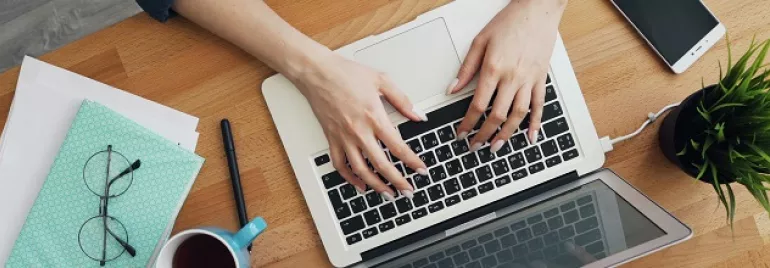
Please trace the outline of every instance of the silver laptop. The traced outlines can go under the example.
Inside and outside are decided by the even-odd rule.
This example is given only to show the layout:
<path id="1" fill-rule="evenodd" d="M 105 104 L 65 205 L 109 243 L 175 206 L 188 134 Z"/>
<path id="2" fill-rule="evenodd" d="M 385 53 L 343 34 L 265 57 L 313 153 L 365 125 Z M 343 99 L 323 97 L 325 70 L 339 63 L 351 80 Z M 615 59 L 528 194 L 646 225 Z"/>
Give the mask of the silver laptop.
<path id="1" fill-rule="evenodd" d="M 424 14 L 412 21 L 379 35 L 367 37 L 335 51 L 348 58 L 387 73 L 416 106 L 427 112 L 428 122 L 410 122 L 387 105 L 391 120 L 412 149 L 429 165 L 429 176 L 420 176 L 383 149 L 416 190 L 413 200 L 398 195 L 395 201 L 389 203 L 373 190 L 361 195 L 335 171 L 330 162 L 327 142 L 322 130 L 305 98 L 284 76 L 276 75 L 265 80 L 262 89 L 278 131 L 330 261 L 338 267 L 506 267 L 540 261 L 558 263 L 566 267 L 589 266 L 602 267 L 620 264 L 690 237 L 689 229 L 611 172 L 600 170 L 605 160 L 604 153 L 561 39 L 557 38 L 550 66 L 541 134 L 536 141 L 529 141 L 525 134 L 528 124 L 526 120 L 503 148 L 494 154 L 490 153 L 488 144 L 474 153 L 469 150 L 468 140 L 456 141 L 455 130 L 469 106 L 476 83 L 472 82 L 460 94 L 445 96 L 445 89 L 455 76 L 476 34 L 507 4 L 507 0 L 458 0 Z"/>

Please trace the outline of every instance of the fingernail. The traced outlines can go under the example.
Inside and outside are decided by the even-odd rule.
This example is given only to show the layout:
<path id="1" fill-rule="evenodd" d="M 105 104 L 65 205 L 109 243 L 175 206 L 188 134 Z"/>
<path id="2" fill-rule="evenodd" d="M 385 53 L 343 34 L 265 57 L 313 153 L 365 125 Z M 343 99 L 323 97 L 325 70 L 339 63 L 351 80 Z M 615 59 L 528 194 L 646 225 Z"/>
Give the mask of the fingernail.
<path id="1" fill-rule="evenodd" d="M 530 137 L 530 141 L 531 139 L 532 143 L 536 143 L 537 142 L 537 138 L 538 136 L 539 130 L 534 130 L 536 131 L 533 131 L 531 136 Z"/>
<path id="2" fill-rule="evenodd" d="M 472 150 L 470 151 L 476 151 L 480 149 L 482 145 L 482 143 L 477 142 L 473 144 L 470 149 Z"/>
<path id="3" fill-rule="evenodd" d="M 418 168 L 416 171 L 417 173 L 421 175 L 426 176 L 428 175 L 428 173 L 427 169 L 423 168 Z"/>
<path id="4" fill-rule="evenodd" d="M 393 195 L 387 192 L 383 192 L 382 194 L 381 192 L 381 195 L 385 200 L 390 201 L 394 201 L 395 199 Z"/>
<path id="5" fill-rule="evenodd" d="M 365 194 L 365 191 L 358 186 L 355 186 L 355 188 L 357 191 L 357 192 L 361 194 Z"/>
<path id="6" fill-rule="evenodd" d="M 424 112 L 418 108 L 417 107 L 413 107 L 412 111 L 419 117 L 422 122 L 428 121 L 428 118 L 425 112 Z"/>
<path id="7" fill-rule="evenodd" d="M 495 153 L 499 150 L 501 149 L 504 144 L 504 141 L 502 140 L 498 140 L 491 145 L 490 150 L 491 153 Z"/>
<path id="8" fill-rule="evenodd" d="M 446 94 L 449 95 L 453 94 L 452 93 L 452 92 L 457 85 L 459 81 L 458 77 L 457 79 L 456 77 L 450 84 L 447 88 Z"/>
<path id="9" fill-rule="evenodd" d="M 456 137 L 458 141 L 466 138 L 468 134 L 468 132 L 466 131 L 462 131 L 464 132 L 460 132 L 457 136 L 458 137 Z"/>
<path id="10" fill-rule="evenodd" d="M 401 190 L 400 193 L 409 199 L 412 199 L 414 196 L 413 191 L 411 190 Z"/>

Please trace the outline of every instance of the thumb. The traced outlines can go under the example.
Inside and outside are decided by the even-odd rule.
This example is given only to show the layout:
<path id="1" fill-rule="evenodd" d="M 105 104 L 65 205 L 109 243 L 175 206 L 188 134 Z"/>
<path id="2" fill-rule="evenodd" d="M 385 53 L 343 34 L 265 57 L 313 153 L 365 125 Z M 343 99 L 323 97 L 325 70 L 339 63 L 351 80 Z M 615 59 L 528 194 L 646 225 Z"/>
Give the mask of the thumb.
<path id="1" fill-rule="evenodd" d="M 447 90 L 447 94 L 453 94 L 459 91 L 470 83 L 476 73 L 480 68 L 486 48 L 486 41 L 477 36 L 473 43 L 461 66 L 457 77 L 449 86 Z"/>
<path id="2" fill-rule="evenodd" d="M 428 121 L 427 115 L 421 110 L 413 105 L 409 99 L 402 91 L 398 89 L 392 81 L 387 77 L 383 75 L 382 82 L 380 88 L 380 90 L 384 98 L 400 113 L 406 117 L 413 121 Z"/>

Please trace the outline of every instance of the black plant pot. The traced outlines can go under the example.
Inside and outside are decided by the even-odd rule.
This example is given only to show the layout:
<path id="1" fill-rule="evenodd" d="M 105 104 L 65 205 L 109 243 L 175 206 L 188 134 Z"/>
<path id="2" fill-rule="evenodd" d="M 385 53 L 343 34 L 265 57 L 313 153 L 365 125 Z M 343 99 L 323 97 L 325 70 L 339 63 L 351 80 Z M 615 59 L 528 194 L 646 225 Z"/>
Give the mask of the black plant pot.
<path id="1" fill-rule="evenodd" d="M 699 171 L 687 158 L 687 156 L 680 156 L 676 155 L 690 142 L 691 137 L 704 129 L 698 125 L 704 123 L 697 111 L 697 107 L 702 99 L 711 91 L 717 89 L 717 85 L 710 85 L 692 94 L 683 100 L 680 105 L 672 110 L 664 119 L 659 130 L 659 145 L 666 158 L 676 165 L 683 171 L 691 177 L 696 178 Z M 713 178 L 709 172 L 699 180 L 708 183 L 713 183 Z M 731 183 L 735 180 L 728 179 L 724 179 L 730 176 L 720 176 L 717 181 L 721 184 Z"/>

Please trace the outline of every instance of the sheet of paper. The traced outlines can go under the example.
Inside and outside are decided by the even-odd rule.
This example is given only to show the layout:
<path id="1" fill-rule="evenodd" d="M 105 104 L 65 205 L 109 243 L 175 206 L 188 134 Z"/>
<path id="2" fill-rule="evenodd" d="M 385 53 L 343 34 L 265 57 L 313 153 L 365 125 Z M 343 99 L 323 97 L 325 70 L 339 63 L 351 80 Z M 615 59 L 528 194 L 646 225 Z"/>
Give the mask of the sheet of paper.
<path id="1" fill-rule="evenodd" d="M 86 98 L 99 102 L 169 140 L 176 142 L 183 148 L 193 152 L 197 143 L 198 133 L 195 132 L 198 122 L 197 118 L 65 70 L 27 56 L 23 62 L 11 110 L 2 136 L 2 155 L 0 155 L 0 203 L 13 205 L 0 206 L 0 266 L 3 266 L 45 179 L 82 101 Z"/>

